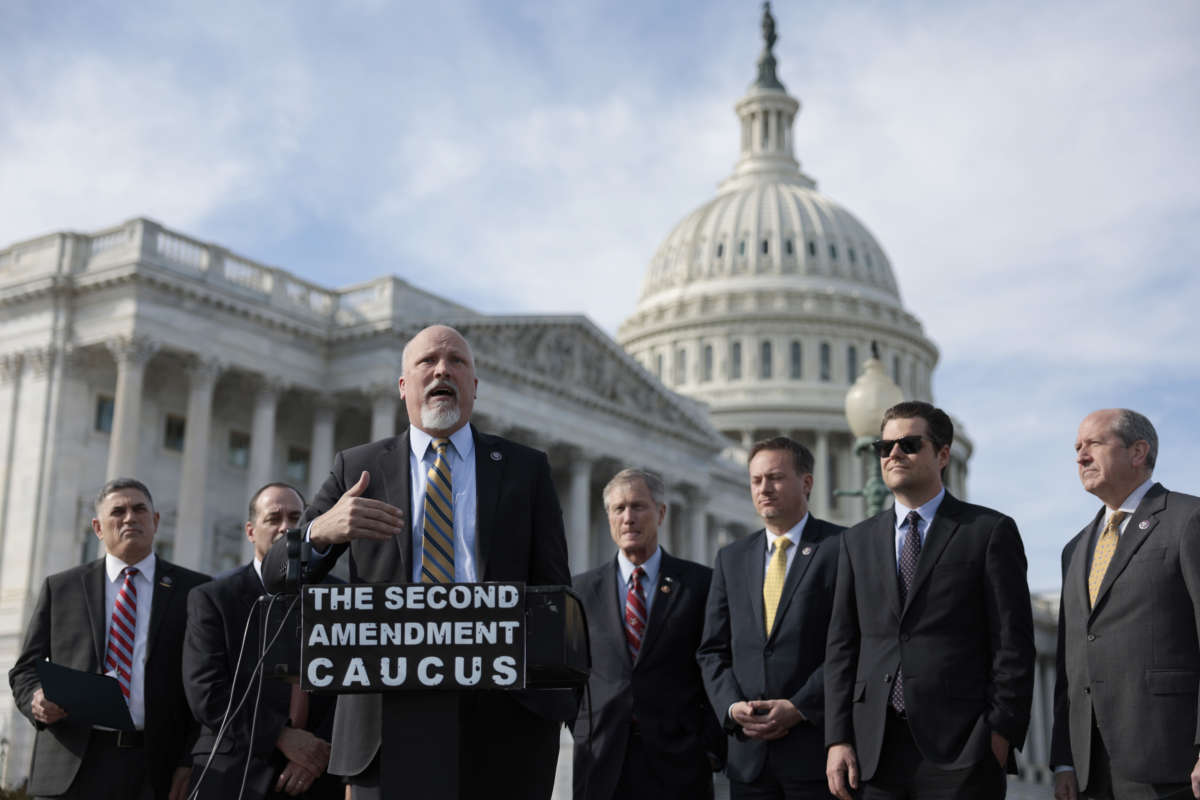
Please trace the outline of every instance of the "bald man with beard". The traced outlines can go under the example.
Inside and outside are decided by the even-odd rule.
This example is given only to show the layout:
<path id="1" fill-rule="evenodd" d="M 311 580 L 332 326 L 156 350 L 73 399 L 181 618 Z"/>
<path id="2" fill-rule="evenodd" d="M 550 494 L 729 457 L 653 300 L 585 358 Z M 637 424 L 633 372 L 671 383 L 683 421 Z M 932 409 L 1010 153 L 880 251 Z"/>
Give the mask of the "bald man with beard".
<path id="1" fill-rule="evenodd" d="M 470 424 L 477 384 L 472 350 L 460 332 L 441 324 L 421 330 L 404 348 L 399 389 L 411 425 L 400 435 L 338 452 L 327 479 L 300 521 L 317 555 L 314 580 L 322 576 L 347 552 L 351 582 L 373 583 L 509 581 L 537 585 L 566 585 L 570 583 L 562 514 L 545 453 L 481 432 Z M 350 777 L 353 800 L 369 800 L 408 793 L 421 776 L 413 774 L 414 754 L 428 753 L 427 764 L 457 764 L 459 797 L 549 798 L 553 787 L 561 722 L 575 719 L 578 701 L 570 689 L 462 692 L 458 696 L 459 746 L 439 746 L 438 726 L 446 724 L 446 716 L 425 692 L 341 696 L 336 710 L 329 772 Z M 287 562 L 286 540 L 274 545 L 264 563 L 264 578 L 270 591 L 282 591 Z M 425 516 L 440 530 L 436 536 L 426 529 Z"/>

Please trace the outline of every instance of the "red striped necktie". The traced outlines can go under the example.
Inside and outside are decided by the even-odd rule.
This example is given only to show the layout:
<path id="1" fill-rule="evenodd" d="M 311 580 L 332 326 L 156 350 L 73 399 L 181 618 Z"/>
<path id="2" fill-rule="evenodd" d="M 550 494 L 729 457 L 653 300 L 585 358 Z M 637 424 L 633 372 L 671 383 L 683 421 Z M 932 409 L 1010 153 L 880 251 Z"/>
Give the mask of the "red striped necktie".
<path id="1" fill-rule="evenodd" d="M 136 567 L 125 567 L 122 571 L 124 581 L 117 595 L 114 605 L 108 640 L 108 647 L 105 668 L 106 672 L 115 672 L 122 692 L 128 703 L 131 691 L 131 682 L 137 622 L 137 593 L 133 578 L 139 573 Z"/>
<path id="2" fill-rule="evenodd" d="M 646 613 L 645 598 L 641 582 L 645 574 L 643 569 L 639 565 L 632 573 L 626 598 L 625 609 L 625 627 L 627 644 L 632 658 L 636 662 L 646 625 Z"/>

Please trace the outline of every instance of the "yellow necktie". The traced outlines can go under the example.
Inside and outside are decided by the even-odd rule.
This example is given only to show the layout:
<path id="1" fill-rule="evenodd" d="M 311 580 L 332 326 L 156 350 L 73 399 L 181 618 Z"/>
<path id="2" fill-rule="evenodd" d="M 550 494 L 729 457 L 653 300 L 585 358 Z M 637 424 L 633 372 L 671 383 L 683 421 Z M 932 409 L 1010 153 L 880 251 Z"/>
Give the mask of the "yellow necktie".
<path id="1" fill-rule="evenodd" d="M 780 536 L 776 539 L 774 552 L 767 568 L 763 586 L 764 613 L 766 633 L 768 637 L 772 630 L 786 575 L 787 565 L 787 559 L 786 552 L 792 543 L 788 538 Z"/>
<path id="2" fill-rule="evenodd" d="M 435 461 L 428 471 L 423 509 L 423 542 L 422 583 L 451 583 L 455 581 L 454 549 L 453 492 L 451 486 L 451 470 L 446 456 L 449 439 L 437 438 L 432 443 L 436 451 Z"/>
<path id="3" fill-rule="evenodd" d="M 1106 572 L 1110 563 L 1119 539 L 1119 527 L 1128 514 L 1123 511 L 1116 511 L 1111 516 L 1103 531 L 1096 542 L 1089 574 L 1088 582 L 1090 605 L 1094 607 Z"/>

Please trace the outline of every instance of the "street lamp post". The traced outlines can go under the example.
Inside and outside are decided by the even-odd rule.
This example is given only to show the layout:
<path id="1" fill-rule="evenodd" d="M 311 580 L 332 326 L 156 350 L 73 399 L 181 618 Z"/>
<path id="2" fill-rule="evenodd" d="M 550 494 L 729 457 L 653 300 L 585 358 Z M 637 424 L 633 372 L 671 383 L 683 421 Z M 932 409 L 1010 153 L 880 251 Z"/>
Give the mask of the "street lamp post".
<path id="1" fill-rule="evenodd" d="M 846 415 L 851 431 L 855 435 L 854 452 L 859 455 L 866 453 L 870 466 L 870 475 L 862 490 L 838 490 L 834 493 L 840 496 L 860 496 L 865 499 L 868 518 L 881 512 L 890 493 L 882 479 L 879 461 L 871 451 L 872 444 L 878 436 L 881 421 L 885 412 L 891 407 L 904 399 L 903 392 L 887 375 L 879 356 L 877 343 L 872 342 L 872 356 L 863 364 L 863 372 L 846 394 L 845 407 Z"/>

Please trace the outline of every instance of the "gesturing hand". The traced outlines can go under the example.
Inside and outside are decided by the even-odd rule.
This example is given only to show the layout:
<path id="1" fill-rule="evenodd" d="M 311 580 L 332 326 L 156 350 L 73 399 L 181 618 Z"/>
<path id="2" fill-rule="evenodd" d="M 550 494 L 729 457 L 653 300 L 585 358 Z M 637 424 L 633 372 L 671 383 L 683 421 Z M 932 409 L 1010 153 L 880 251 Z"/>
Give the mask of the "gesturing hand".
<path id="1" fill-rule="evenodd" d="M 309 539 L 319 550 L 354 539 L 385 540 L 404 532 L 405 515 L 403 511 L 383 501 L 362 496 L 370 482 L 370 474 L 363 470 L 358 481 L 345 492 L 333 507 L 313 521 L 309 531 Z"/>

